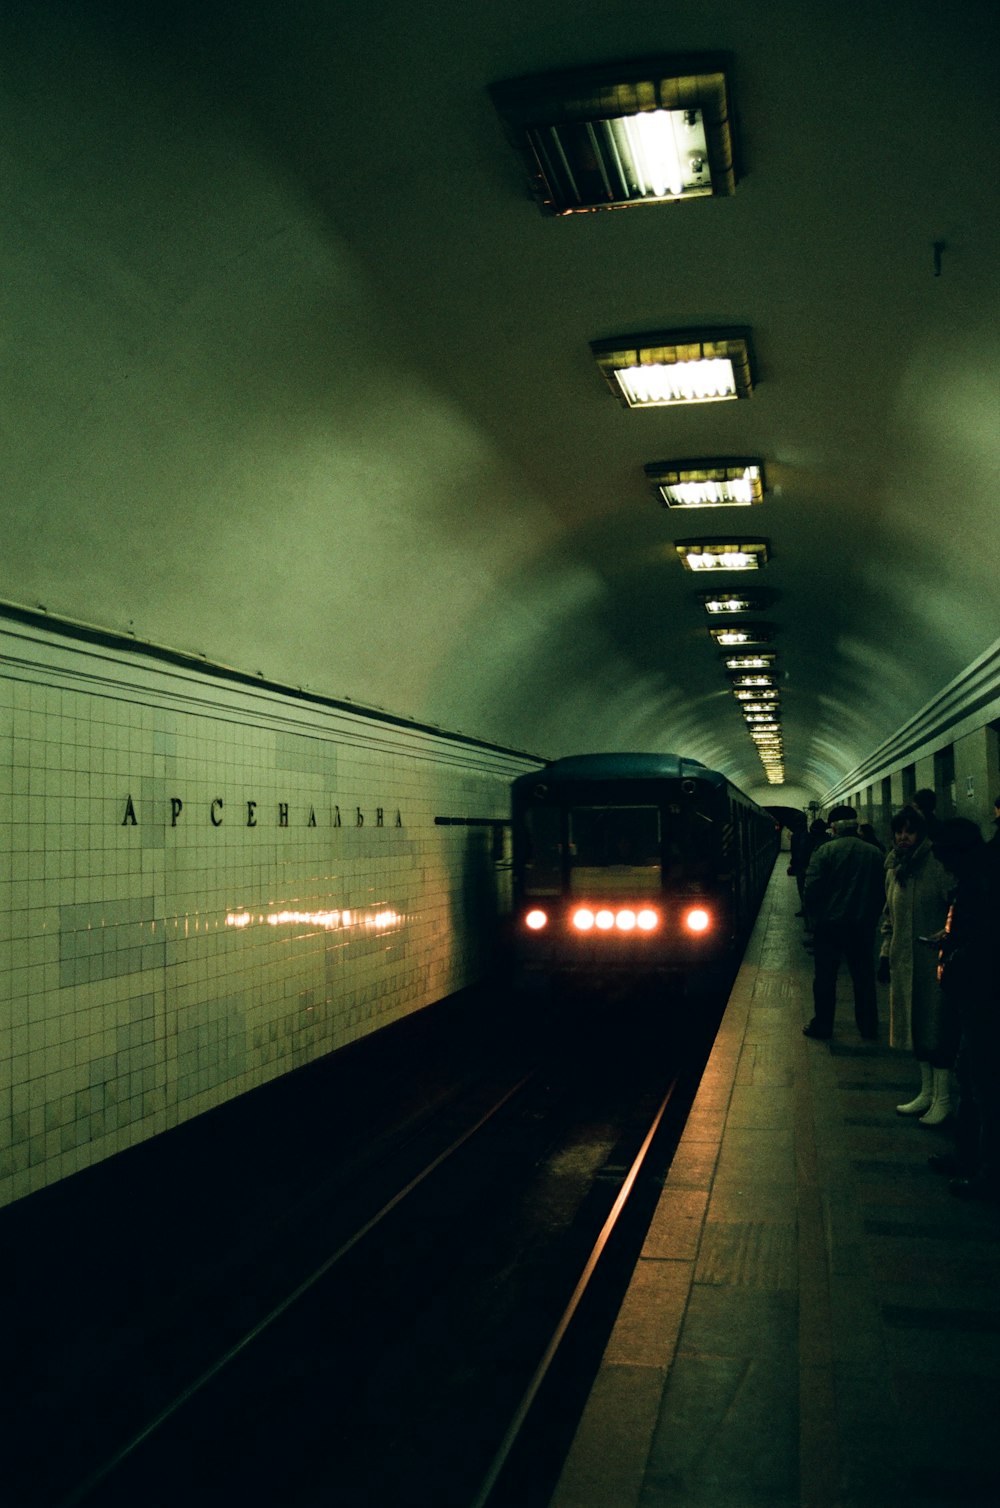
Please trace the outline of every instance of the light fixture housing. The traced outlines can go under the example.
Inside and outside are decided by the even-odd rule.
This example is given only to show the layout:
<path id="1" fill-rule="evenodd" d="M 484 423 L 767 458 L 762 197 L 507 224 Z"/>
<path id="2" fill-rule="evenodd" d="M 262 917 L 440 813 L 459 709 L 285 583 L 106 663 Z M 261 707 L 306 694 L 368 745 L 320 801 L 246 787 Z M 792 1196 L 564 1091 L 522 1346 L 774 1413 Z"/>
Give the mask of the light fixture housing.
<path id="1" fill-rule="evenodd" d="M 776 659 L 774 652 L 760 652 L 762 653 L 727 655 L 724 661 L 727 671 L 733 672 L 756 671 L 773 671 Z M 733 684 L 741 684 L 738 680 Z"/>
<path id="2" fill-rule="evenodd" d="M 762 502 L 765 487 L 762 461 L 755 458 L 731 458 L 725 459 L 664 461 L 647 464 L 644 468 L 645 474 L 655 488 L 663 506 L 673 509 L 749 506 Z"/>
<path id="3" fill-rule="evenodd" d="M 769 643 L 773 634 L 773 625 L 757 622 L 708 627 L 708 632 L 719 647 L 727 649 Z"/>
<path id="4" fill-rule="evenodd" d="M 738 541 L 734 539 L 719 540 L 690 539 L 675 542 L 674 548 L 684 567 L 692 571 L 745 571 L 762 569 L 769 559 L 768 542 L 763 539 Z"/>
<path id="5" fill-rule="evenodd" d="M 742 703 L 752 702 L 762 700 L 767 700 L 777 703 L 780 699 L 780 693 L 775 687 L 767 687 L 763 688 L 739 688 L 734 690 L 734 697 Z"/>
<path id="6" fill-rule="evenodd" d="M 648 408 L 749 398 L 753 389 L 749 329 L 679 330 L 618 337 L 591 343 L 591 351 L 612 393 L 628 408 Z"/>
<path id="7" fill-rule="evenodd" d="M 723 616 L 727 617 L 740 613 L 763 610 L 766 600 L 761 593 L 711 592 L 698 594 L 707 614 L 714 616 Z"/>
<path id="8" fill-rule="evenodd" d="M 532 189 L 543 214 L 560 215 L 733 194 L 736 182 L 726 57 L 719 55 L 698 54 L 683 56 L 661 56 L 517 78 L 493 85 L 489 91 L 511 141 L 527 169 Z"/>

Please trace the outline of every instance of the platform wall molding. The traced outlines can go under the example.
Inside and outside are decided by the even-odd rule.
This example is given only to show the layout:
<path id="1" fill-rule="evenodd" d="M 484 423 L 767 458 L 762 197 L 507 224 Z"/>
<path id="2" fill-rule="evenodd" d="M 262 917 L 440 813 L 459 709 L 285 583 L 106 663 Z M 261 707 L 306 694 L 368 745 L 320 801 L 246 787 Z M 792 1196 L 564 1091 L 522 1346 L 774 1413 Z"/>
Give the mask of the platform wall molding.
<path id="1" fill-rule="evenodd" d="M 0 837 L 7 860 L 0 884 L 0 1204 L 11 1201 L 373 1031 L 475 981 L 482 972 L 496 893 L 490 820 L 507 816 L 509 781 L 539 761 L 423 728 L 275 691 L 17 623 L 0 625 Z M 442 825 L 441 816 L 481 820 Z"/>

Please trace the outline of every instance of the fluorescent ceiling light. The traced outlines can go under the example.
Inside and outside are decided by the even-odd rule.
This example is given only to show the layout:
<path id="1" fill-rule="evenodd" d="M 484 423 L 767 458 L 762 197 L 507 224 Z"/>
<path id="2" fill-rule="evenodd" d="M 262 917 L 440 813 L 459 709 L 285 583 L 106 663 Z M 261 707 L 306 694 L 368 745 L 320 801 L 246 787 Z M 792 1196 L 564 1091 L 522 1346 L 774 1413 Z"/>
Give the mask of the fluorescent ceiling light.
<path id="1" fill-rule="evenodd" d="M 775 714 L 778 710 L 778 705 L 776 701 L 769 702 L 765 700 L 755 700 L 751 702 L 742 702 L 742 708 L 745 714 L 758 713 L 768 713 Z"/>
<path id="2" fill-rule="evenodd" d="M 669 508 L 701 508 L 723 506 L 748 506 L 762 501 L 764 489 L 763 470 L 760 461 L 739 459 L 657 462 L 644 466 L 645 474 L 655 486 L 664 505 Z"/>
<path id="3" fill-rule="evenodd" d="M 774 688 L 740 688 L 733 691 L 737 701 L 746 702 L 764 699 L 776 702 L 780 699 L 780 692 Z"/>
<path id="4" fill-rule="evenodd" d="M 766 643 L 770 641 L 773 631 L 770 624 L 756 623 L 749 623 L 740 625 L 728 625 L 724 627 L 709 627 L 709 633 L 718 645 L 725 648 Z"/>
<path id="5" fill-rule="evenodd" d="M 764 605 L 763 595 L 753 593 L 715 592 L 700 594 L 706 612 L 712 615 L 730 615 L 736 613 L 761 610 Z"/>
<path id="6" fill-rule="evenodd" d="M 593 342 L 590 349 L 612 391 L 626 407 L 652 407 L 749 398 L 752 388 L 748 330 L 714 331 L 673 331 Z"/>
<path id="7" fill-rule="evenodd" d="M 684 567 L 692 571 L 743 571 L 760 569 L 768 561 L 768 546 L 765 540 L 740 541 L 696 540 L 676 541 L 674 547 Z"/>
<path id="8" fill-rule="evenodd" d="M 491 95 L 511 141 L 525 165 L 542 212 L 558 215 L 734 193 L 735 185 L 725 58 L 696 55 L 684 57 L 659 57 L 515 79 L 491 86 Z"/>
<path id="9" fill-rule="evenodd" d="M 776 656 L 772 653 L 763 653 L 726 656 L 724 661 L 726 669 L 732 671 L 767 670 L 773 669 Z M 739 680 L 734 684 L 740 684 Z"/>
<path id="10" fill-rule="evenodd" d="M 774 675 L 764 673 L 757 673 L 755 674 L 741 674 L 733 677 L 733 688 L 744 687 L 750 688 L 755 687 L 774 687 Z"/>

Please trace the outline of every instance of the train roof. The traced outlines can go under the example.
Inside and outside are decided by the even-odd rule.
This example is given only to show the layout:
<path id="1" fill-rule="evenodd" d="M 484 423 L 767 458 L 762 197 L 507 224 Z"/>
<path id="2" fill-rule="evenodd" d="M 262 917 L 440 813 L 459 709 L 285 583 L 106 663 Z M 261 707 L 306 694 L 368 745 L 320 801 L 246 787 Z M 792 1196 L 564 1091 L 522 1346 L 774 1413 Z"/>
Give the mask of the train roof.
<path id="1" fill-rule="evenodd" d="M 714 783 L 727 783 L 722 775 L 698 761 L 671 754 L 645 753 L 595 753 L 569 756 L 554 760 L 539 771 L 520 776 L 513 783 L 515 788 L 522 784 L 534 783 L 543 775 L 552 779 L 585 780 L 702 778 Z"/>

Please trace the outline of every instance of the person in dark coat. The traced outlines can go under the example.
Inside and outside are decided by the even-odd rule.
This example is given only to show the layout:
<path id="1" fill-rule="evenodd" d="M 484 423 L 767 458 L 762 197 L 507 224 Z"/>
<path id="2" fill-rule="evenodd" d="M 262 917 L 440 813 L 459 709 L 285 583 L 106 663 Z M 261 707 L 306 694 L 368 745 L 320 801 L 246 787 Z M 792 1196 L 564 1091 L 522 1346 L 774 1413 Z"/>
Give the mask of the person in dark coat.
<path id="1" fill-rule="evenodd" d="M 907 804 L 921 816 L 929 835 L 933 835 L 937 822 L 935 815 L 937 796 L 935 790 L 928 788 L 924 788 L 915 791 Z"/>
<path id="2" fill-rule="evenodd" d="M 858 828 L 858 836 L 878 849 L 884 855 L 886 851 L 884 846 L 881 842 L 872 824 L 868 823 L 859 823 Z"/>
<path id="3" fill-rule="evenodd" d="M 803 900 L 805 879 L 812 856 L 816 849 L 830 839 L 826 823 L 820 819 L 814 819 L 805 831 L 796 860 L 796 875 L 801 907 Z M 796 915 L 805 916 L 804 907 Z M 807 931 L 811 930 L 807 920 Z"/>
<path id="4" fill-rule="evenodd" d="M 988 845 L 995 849 L 1000 849 L 1000 794 L 995 798 L 994 809 L 993 824 L 996 830 L 987 841 Z"/>
<path id="5" fill-rule="evenodd" d="M 997 967 L 996 938 L 1000 907 L 1000 850 L 994 843 L 984 843 L 977 823 L 956 817 L 939 823 L 933 838 L 934 854 L 955 879 L 940 955 L 939 974 L 941 987 L 959 1015 L 961 1036 L 955 1068 L 959 1097 L 955 1128 L 955 1154 L 931 1157 L 931 1165 L 940 1171 L 957 1173 L 948 1186 L 957 1197 L 1000 1199 L 1000 972 Z"/>
<path id="6" fill-rule="evenodd" d="M 837 975 L 842 958 L 847 961 L 853 983 L 855 1016 L 858 1031 L 865 1040 L 878 1039 L 875 951 L 876 926 L 885 904 L 883 856 L 875 847 L 857 836 L 857 815 L 852 807 L 843 806 L 833 809 L 828 817 L 834 836 L 814 852 L 806 874 L 803 897 L 805 913 L 814 926 L 814 1017 L 802 1030 L 809 1037 L 826 1041 L 832 1036 L 835 1012 Z"/>

